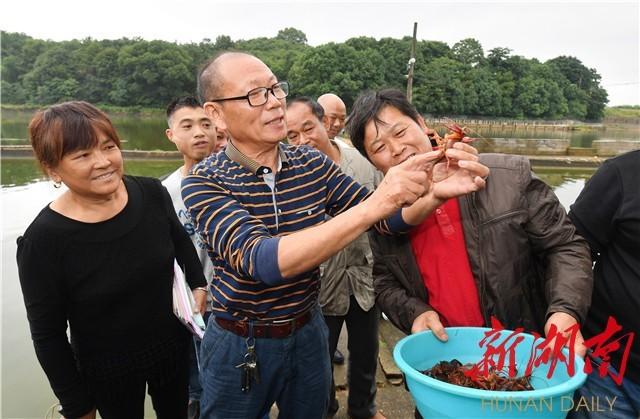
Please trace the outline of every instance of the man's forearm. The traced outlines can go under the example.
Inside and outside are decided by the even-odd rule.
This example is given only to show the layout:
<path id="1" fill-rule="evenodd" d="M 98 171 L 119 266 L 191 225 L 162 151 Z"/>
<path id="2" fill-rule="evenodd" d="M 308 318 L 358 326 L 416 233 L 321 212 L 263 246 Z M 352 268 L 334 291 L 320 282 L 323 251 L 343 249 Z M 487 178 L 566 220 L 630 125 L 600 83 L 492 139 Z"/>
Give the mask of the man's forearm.
<path id="1" fill-rule="evenodd" d="M 315 268 L 348 245 L 360 235 L 369 229 L 376 219 L 371 217 L 369 206 L 366 201 L 319 225 L 280 238 L 278 246 L 278 266 L 283 277 L 288 278 Z"/>
<path id="2" fill-rule="evenodd" d="M 412 226 L 415 226 L 420 224 L 436 209 L 444 202 L 433 197 L 431 193 L 417 200 L 413 205 L 402 209 L 402 218 L 404 222 Z"/>

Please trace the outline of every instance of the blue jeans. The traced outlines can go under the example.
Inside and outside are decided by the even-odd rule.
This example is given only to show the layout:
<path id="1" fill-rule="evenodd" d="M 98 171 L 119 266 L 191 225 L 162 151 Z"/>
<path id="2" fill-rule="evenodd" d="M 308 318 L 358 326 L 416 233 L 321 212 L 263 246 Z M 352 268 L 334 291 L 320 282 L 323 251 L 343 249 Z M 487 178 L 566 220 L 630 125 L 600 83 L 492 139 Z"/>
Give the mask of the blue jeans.
<path id="1" fill-rule="evenodd" d="M 640 417 L 640 385 L 625 378 L 619 387 L 608 374 L 601 378 L 596 368 L 588 376 L 584 386 L 577 390 L 574 395 L 574 409 L 568 414 L 567 418 L 574 419 L 602 419 L 606 418 L 617 419 L 636 419 Z M 609 369 L 615 376 L 619 373 L 610 365 Z"/>
<path id="2" fill-rule="evenodd" d="M 244 356 L 247 350 L 245 339 L 220 327 L 212 316 L 209 320 L 200 351 L 202 395 L 201 400 L 201 417 L 209 419 L 221 418 L 228 419 L 252 419 L 265 417 L 275 401 L 279 411 L 279 418 L 311 418 L 324 419 L 328 406 L 328 398 L 331 381 L 331 370 L 328 346 L 328 331 L 319 308 L 315 307 L 312 312 L 312 318 L 308 323 L 289 337 L 281 339 L 257 338 L 255 346 L 260 377 L 260 383 L 252 382 L 250 390 L 244 394 L 241 390 L 241 368 L 235 367 L 244 362 Z"/>
<path id="3" fill-rule="evenodd" d="M 197 337 L 193 336 L 189 351 L 190 353 L 189 376 L 189 401 L 194 400 L 199 401 L 201 397 L 202 389 L 200 381 L 200 366 L 199 353 L 201 344 L 201 340 Z M 204 317 L 205 324 L 212 313 L 208 311 L 206 311 Z"/>

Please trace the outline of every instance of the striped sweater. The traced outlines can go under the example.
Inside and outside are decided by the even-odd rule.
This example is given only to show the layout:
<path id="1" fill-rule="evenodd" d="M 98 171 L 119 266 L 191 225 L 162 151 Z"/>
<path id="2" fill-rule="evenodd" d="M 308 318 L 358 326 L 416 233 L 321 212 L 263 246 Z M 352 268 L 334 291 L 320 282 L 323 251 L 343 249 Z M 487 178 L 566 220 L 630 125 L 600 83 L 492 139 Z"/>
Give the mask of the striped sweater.
<path id="1" fill-rule="evenodd" d="M 361 202 L 369 195 L 369 191 L 341 172 L 338 166 L 323 154 L 309 147 L 295 147 L 283 144 L 279 145 L 281 167 L 276 174 L 266 167 L 260 167 L 229 143 L 225 151 L 210 156 L 195 167 L 182 181 L 182 196 L 199 232 L 209 245 L 209 253 L 216 270 L 211 285 L 213 315 L 228 319 L 269 321 L 290 318 L 304 312 L 316 304 L 319 288 L 318 268 L 284 279 L 278 268 L 277 249 L 279 237 L 324 223 L 326 215 L 336 216 Z M 402 231 L 407 229 L 399 212 L 386 221 L 379 222 L 375 227 L 382 231 Z"/>

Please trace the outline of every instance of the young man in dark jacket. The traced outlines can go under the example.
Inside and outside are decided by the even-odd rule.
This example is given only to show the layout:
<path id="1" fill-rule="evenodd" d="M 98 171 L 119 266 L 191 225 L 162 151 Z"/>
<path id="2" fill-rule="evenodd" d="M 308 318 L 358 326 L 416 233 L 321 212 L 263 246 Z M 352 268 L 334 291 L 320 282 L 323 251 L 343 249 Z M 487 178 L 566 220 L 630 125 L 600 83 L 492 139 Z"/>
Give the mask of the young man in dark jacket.
<path id="1" fill-rule="evenodd" d="M 445 326 L 489 326 L 491 316 L 495 316 L 508 330 L 523 326 L 526 331 L 548 332 L 553 323 L 561 331 L 584 320 L 589 306 L 592 287 L 591 259 L 587 242 L 578 235 L 553 191 L 532 173 L 527 159 L 519 156 L 492 154 L 480 155 L 480 162 L 491 168 L 485 189 L 454 199 L 443 201 L 440 207 L 407 235 L 392 237 L 369 233 L 374 259 L 373 275 L 377 303 L 395 325 L 408 334 L 430 329 L 440 340 L 447 340 Z M 432 151 L 425 122 L 400 91 L 390 89 L 361 95 L 354 105 L 347 128 L 354 146 L 383 173 L 415 155 Z M 433 184 L 437 184 L 437 177 L 447 177 L 447 162 L 443 162 L 433 169 Z M 583 339 L 578 331 L 575 350 L 584 355 Z"/>

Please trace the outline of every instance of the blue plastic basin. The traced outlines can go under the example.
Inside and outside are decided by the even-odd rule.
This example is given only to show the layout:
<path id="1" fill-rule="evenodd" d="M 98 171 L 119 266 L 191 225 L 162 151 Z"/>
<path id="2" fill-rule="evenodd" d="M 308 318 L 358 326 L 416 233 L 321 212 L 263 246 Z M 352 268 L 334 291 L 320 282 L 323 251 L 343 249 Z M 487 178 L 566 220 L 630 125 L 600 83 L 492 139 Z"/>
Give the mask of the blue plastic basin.
<path id="1" fill-rule="evenodd" d="M 513 392 L 480 390 L 449 384 L 429 377 L 419 372 L 430 368 L 441 361 L 459 360 L 463 364 L 482 361 L 486 346 L 480 348 L 479 343 L 490 329 L 458 327 L 445 329 L 449 337 L 448 342 L 441 342 L 429 331 L 422 332 L 405 337 L 396 344 L 394 351 L 394 360 L 405 375 L 407 385 L 419 411 L 424 418 L 564 418 L 573 405 L 572 398 L 574 391 L 582 385 L 586 379 L 583 359 L 576 355 L 574 362 L 574 375 L 570 377 L 565 363 L 557 362 L 552 377 L 546 378 L 550 364 L 542 364 L 533 370 L 531 381 L 534 391 L 521 391 Z M 533 335 L 521 333 L 524 339 L 516 348 L 516 364 L 519 375 L 523 374 L 531 355 L 532 346 L 535 342 Z M 499 339 L 491 344 L 495 345 L 507 338 L 512 331 L 502 331 Z M 568 359 L 569 352 L 565 348 L 564 352 Z"/>

